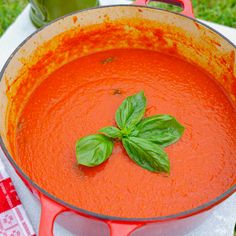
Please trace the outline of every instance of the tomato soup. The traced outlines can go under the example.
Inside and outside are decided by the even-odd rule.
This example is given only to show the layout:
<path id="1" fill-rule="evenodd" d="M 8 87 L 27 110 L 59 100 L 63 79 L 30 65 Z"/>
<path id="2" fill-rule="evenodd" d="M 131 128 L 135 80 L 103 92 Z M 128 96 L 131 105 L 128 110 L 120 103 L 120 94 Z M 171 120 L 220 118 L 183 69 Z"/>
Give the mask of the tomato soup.
<path id="1" fill-rule="evenodd" d="M 77 59 L 63 66 L 51 74 L 37 87 L 28 100 L 20 116 L 16 136 L 16 162 L 33 181 L 51 194 L 73 205 L 91 211 L 107 215 L 123 217 L 153 217 L 167 215 L 187 210 L 198 206 L 220 195 L 234 184 L 236 179 L 236 160 L 235 156 L 236 144 L 236 110 L 220 86 L 207 74 L 199 68 L 173 56 L 157 52 L 139 49 L 118 49 L 97 53 Z M 87 135 L 97 133 L 99 129 L 106 126 L 115 125 L 115 112 L 125 98 L 136 93 L 143 90 L 147 99 L 146 117 L 157 114 L 170 114 L 185 126 L 185 133 L 179 141 L 165 149 L 170 159 L 170 174 L 153 173 L 142 168 L 129 159 L 121 144 L 117 142 L 110 158 L 100 166 L 91 168 L 78 165 L 76 161 L 75 150 L 75 144 L 78 139 Z"/>

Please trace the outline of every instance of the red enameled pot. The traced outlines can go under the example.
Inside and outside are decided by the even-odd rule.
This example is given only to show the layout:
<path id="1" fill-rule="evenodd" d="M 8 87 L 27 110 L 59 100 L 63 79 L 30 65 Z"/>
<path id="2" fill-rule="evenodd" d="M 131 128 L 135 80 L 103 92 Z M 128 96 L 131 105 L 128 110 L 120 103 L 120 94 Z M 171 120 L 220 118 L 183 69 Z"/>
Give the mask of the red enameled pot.
<path id="1" fill-rule="evenodd" d="M 236 106 L 236 61 L 235 56 L 236 48 L 231 42 L 215 31 L 194 18 L 191 2 L 187 0 L 162 0 L 180 7 L 184 10 L 180 13 L 173 13 L 168 11 L 146 6 L 148 0 L 137 0 L 134 5 L 120 5 L 95 8 L 73 13 L 59 19 L 40 29 L 30 36 L 15 50 L 6 63 L 0 75 L 0 111 L 1 115 L 0 119 L 1 147 L 18 174 L 31 191 L 33 195 L 40 200 L 42 209 L 39 236 L 48 236 L 53 234 L 54 219 L 58 216 L 58 222 L 63 226 L 76 235 L 111 235 L 115 236 L 130 235 L 182 235 L 203 221 L 214 208 L 236 191 L 236 184 L 216 198 L 196 208 L 173 215 L 145 219 L 137 218 L 133 219 L 107 216 L 88 211 L 71 205 L 59 199 L 47 192 L 31 180 L 20 168 L 14 160 L 11 148 L 8 123 L 13 121 L 19 111 L 17 101 L 13 98 L 16 93 L 19 80 L 27 80 L 27 73 L 20 73 L 29 71 L 36 62 L 34 58 L 41 59 L 50 52 L 59 56 L 55 64 L 49 59 L 45 62 L 49 69 L 42 72 L 46 74 L 78 56 L 82 56 L 92 52 L 115 48 L 133 47 L 172 52 L 173 46 L 178 54 L 188 61 L 201 67 L 214 77 L 222 86 L 232 101 Z M 99 45 L 93 49 L 85 41 L 78 43 L 77 49 L 68 47 L 64 57 L 60 57 L 62 53 L 59 49 L 60 40 L 68 34 L 71 40 L 79 35 L 75 33 L 78 28 L 82 29 L 97 24 L 105 24 L 112 22 L 122 27 L 113 33 L 112 38 L 114 39 L 122 34 L 124 35 L 123 40 L 107 40 L 107 44 Z M 28 91 L 22 91 L 22 96 L 26 97 L 32 87 L 41 81 L 43 76 L 35 78 L 35 84 L 28 87 Z M 135 23 L 135 18 L 144 22 L 145 31 L 141 32 Z M 158 37 L 150 33 L 154 29 L 158 29 L 162 36 Z M 123 27 L 121 20 L 129 22 L 129 27 Z M 93 36 L 107 38 L 106 34 Z M 149 30 L 149 34 L 144 33 Z"/>

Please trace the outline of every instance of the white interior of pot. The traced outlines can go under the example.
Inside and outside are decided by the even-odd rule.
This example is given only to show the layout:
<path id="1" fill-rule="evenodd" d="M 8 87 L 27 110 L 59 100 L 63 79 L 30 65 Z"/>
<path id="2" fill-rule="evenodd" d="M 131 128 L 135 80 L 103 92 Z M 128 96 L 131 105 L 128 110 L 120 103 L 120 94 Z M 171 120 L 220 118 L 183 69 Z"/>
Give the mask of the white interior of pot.
<path id="1" fill-rule="evenodd" d="M 0 132 L 4 142 L 11 154 L 13 154 L 10 145 L 14 136 L 14 128 L 17 122 L 17 118 L 27 98 L 34 89 L 48 74 L 67 62 L 79 57 L 99 51 L 117 48 L 143 48 L 151 50 L 163 51 L 172 54 L 178 54 L 190 62 L 200 66 L 222 85 L 234 104 L 236 103 L 236 81 L 235 83 L 236 69 L 235 48 L 226 40 L 213 31 L 192 20 L 177 14 L 173 14 L 166 11 L 143 7 L 127 6 L 114 6 L 112 7 L 101 8 L 84 11 L 64 18 L 49 25 L 35 34 L 23 44 L 11 59 L 2 76 L 0 87 L 0 113 L 2 114 L 0 118 Z M 39 60 L 41 60 L 41 66 L 35 66 Z M 18 100 L 20 96 L 25 98 L 20 100 L 20 104 Z M 96 41 L 96 47 L 93 45 Z"/>

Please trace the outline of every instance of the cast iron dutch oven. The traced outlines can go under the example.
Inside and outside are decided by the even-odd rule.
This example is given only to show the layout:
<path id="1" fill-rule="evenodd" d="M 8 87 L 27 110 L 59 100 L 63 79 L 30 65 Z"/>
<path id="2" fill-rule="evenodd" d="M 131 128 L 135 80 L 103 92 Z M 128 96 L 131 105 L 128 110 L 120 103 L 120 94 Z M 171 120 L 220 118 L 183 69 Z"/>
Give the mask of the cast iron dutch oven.
<path id="1" fill-rule="evenodd" d="M 64 52 L 64 58 L 68 61 L 87 54 L 81 48 L 89 49 L 89 53 L 108 49 L 129 47 L 140 48 L 146 48 L 159 51 L 166 50 L 170 52 L 174 47 L 176 52 L 188 61 L 201 67 L 214 77 L 217 82 L 221 84 L 232 101 L 236 106 L 236 84 L 235 79 L 236 71 L 235 46 L 229 41 L 217 32 L 195 19 L 193 14 L 191 2 L 187 0 L 167 0 L 163 1 L 182 7 L 183 11 L 179 13 L 173 13 L 168 11 L 146 6 L 148 2 L 147 0 L 137 0 L 134 5 L 121 5 L 101 7 L 86 10 L 73 13 L 59 19 L 40 29 L 30 36 L 15 50 L 6 63 L 1 73 L 0 100 L 0 108 L 1 116 L 0 121 L 1 147 L 18 174 L 31 191 L 33 195 L 40 200 L 42 210 L 39 231 L 39 236 L 48 236 L 53 234 L 54 219 L 60 214 L 57 221 L 76 235 L 111 235 L 115 236 L 130 235 L 182 235 L 205 219 L 213 208 L 235 192 L 236 184 L 216 198 L 196 208 L 177 214 L 151 218 L 128 218 L 112 217 L 91 212 L 69 204 L 47 192 L 31 180 L 16 163 L 12 154 L 8 132 L 8 123 L 17 113 L 18 109 L 14 99 L 8 94 L 16 86 L 20 71 L 28 71 L 36 61 L 32 60 L 32 55 L 37 54 L 38 61 L 50 51 L 59 56 L 56 64 L 47 60 L 47 65 L 51 71 L 56 69 L 67 61 L 60 60 L 61 52 L 58 48 L 61 38 L 68 34 L 72 40 L 79 36 L 78 28 L 83 29 L 89 26 L 112 23 L 117 25 L 117 29 L 109 37 L 106 44 L 99 45 L 99 37 L 107 38 L 106 34 L 102 35 L 94 35 L 98 41 L 97 48 L 89 48 L 86 41 L 78 42 L 78 48 L 72 48 L 68 45 L 66 57 Z M 143 23 L 143 30 L 136 24 L 136 20 Z M 27 80 L 27 73 L 22 73 L 21 80 Z M 155 36 L 152 32 L 157 31 L 163 33 Z M 39 77 L 35 79 L 35 84 L 43 78 Z M 39 47 L 44 47 L 44 50 L 38 50 Z M 44 43 L 51 40 L 51 43 Z"/>

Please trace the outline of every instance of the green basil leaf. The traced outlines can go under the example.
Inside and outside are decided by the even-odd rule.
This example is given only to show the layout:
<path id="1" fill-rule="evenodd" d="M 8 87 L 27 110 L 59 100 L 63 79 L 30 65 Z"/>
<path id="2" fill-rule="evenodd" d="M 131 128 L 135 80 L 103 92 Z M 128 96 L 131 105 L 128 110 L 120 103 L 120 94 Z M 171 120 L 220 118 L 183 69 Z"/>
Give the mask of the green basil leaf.
<path id="1" fill-rule="evenodd" d="M 169 115 L 156 115 L 154 116 L 153 116 L 142 119 L 136 127 L 138 133 L 136 136 L 156 143 L 164 147 L 176 142 L 182 136 L 185 129 L 175 118 Z"/>
<path id="2" fill-rule="evenodd" d="M 80 164 L 86 166 L 91 167 L 99 165 L 108 159 L 112 152 L 114 144 L 113 144 L 112 140 L 104 135 L 100 134 L 96 134 L 94 135 L 90 135 L 82 138 L 77 141 L 76 146 L 76 156 L 78 164 Z"/>
<path id="3" fill-rule="evenodd" d="M 99 132 L 100 132 L 107 136 L 111 138 L 116 138 L 120 139 L 122 138 L 122 134 L 120 130 L 118 128 L 111 126 L 107 126 L 109 127 L 105 127 L 99 130 Z"/>
<path id="4" fill-rule="evenodd" d="M 124 147 L 126 151 L 130 158 L 143 168 L 153 172 L 167 172 L 169 173 L 170 168 L 170 164 L 167 153 L 162 149 L 159 145 L 147 140 L 141 138 L 133 137 L 129 137 L 127 138 L 123 138 L 122 141 Z"/>
<path id="5" fill-rule="evenodd" d="M 116 122 L 119 128 L 122 129 L 129 129 L 135 126 L 142 118 L 144 114 L 146 107 L 146 96 L 145 98 L 144 93 L 143 91 L 139 93 L 132 96 L 127 97 L 122 103 L 121 105 L 116 112 Z"/>

